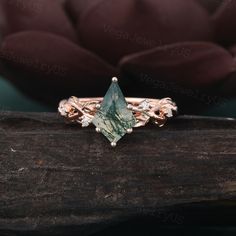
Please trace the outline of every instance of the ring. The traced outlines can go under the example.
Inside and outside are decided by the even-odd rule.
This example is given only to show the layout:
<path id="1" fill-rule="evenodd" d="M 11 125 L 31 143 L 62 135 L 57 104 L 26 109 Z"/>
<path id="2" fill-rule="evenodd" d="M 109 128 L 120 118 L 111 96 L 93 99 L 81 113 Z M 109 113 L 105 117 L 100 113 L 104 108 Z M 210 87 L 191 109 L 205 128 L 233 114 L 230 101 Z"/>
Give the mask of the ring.
<path id="1" fill-rule="evenodd" d="M 160 99 L 144 98 L 125 98 L 118 84 L 118 79 L 113 76 L 112 82 L 104 98 L 100 97 L 90 98 L 78 98 L 73 96 L 66 100 L 62 100 L 59 105 L 58 110 L 61 116 L 65 118 L 68 123 L 78 123 L 85 127 L 89 126 L 91 124 L 95 125 L 97 132 L 101 132 L 110 142 L 112 147 L 115 147 L 118 141 L 127 133 L 132 133 L 133 128 L 144 126 L 150 121 L 152 121 L 161 128 L 165 124 L 167 120 L 177 113 L 177 105 L 169 98 Z"/>

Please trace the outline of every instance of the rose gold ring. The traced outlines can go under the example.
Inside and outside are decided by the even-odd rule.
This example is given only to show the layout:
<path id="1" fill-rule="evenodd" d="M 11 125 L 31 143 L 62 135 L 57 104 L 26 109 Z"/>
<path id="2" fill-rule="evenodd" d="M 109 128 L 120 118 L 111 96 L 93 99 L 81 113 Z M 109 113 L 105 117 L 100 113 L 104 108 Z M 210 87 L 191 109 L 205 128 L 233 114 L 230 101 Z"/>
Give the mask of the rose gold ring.
<path id="1" fill-rule="evenodd" d="M 112 146 L 116 146 L 117 141 L 127 133 L 131 133 L 134 128 L 144 126 L 150 121 L 151 121 L 160 127 L 164 125 L 168 119 L 174 116 L 177 112 L 177 105 L 169 98 L 158 99 L 148 98 L 125 98 L 122 93 L 118 84 L 118 80 L 115 76 L 112 80 L 112 83 L 104 98 L 100 97 L 88 98 L 78 98 L 73 96 L 66 100 L 62 100 L 59 105 L 58 110 L 61 116 L 65 118 L 68 123 L 78 123 L 85 127 L 89 126 L 92 122 L 96 127 L 96 131 L 103 133 L 106 138 L 110 141 Z"/>

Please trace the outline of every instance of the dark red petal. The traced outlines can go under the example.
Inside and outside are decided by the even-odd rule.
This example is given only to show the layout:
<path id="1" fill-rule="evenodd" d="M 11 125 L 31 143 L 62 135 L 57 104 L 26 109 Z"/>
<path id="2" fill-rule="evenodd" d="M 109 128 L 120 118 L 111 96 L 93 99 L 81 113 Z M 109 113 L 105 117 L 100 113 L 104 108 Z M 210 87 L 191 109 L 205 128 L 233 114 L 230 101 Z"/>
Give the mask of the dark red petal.
<path id="1" fill-rule="evenodd" d="M 190 0 L 138 0 L 125 0 L 121 1 L 113 0 L 103 1 L 84 13 L 80 20 L 79 28 L 80 38 L 83 45 L 114 64 L 118 62 L 121 57 L 128 54 L 144 50 L 171 43 L 182 41 L 208 40 L 210 36 L 210 26 L 208 14 L 204 8 L 194 1 Z"/>
<path id="2" fill-rule="evenodd" d="M 78 22 L 80 16 L 91 7 L 95 6 L 99 1 L 103 1 L 101 0 L 67 0 L 66 3 L 66 8 L 69 13 L 69 15 L 73 18 L 75 22 Z"/>
<path id="3" fill-rule="evenodd" d="M 210 13 L 214 13 L 219 6 L 220 8 L 220 4 L 221 5 L 223 1 L 221 0 L 195 0 L 198 2 L 207 9 Z"/>
<path id="4" fill-rule="evenodd" d="M 224 95 L 229 96 L 236 96 L 236 71 L 230 75 L 224 82 L 225 83 L 221 86 L 221 90 L 220 90 Z M 234 59 L 236 65 L 236 46 L 234 46 L 229 49 L 229 50 L 231 53 Z"/>
<path id="5" fill-rule="evenodd" d="M 236 1 L 234 0 L 226 0 L 228 1 L 223 1 L 223 2 L 216 12 L 212 17 L 212 20 L 214 24 L 215 30 L 215 36 L 218 41 L 223 43 L 226 44 L 230 44 L 236 42 Z"/>
<path id="6" fill-rule="evenodd" d="M 3 32 L 5 31 L 7 23 L 5 15 L 4 10 L 1 5 L 1 1 L 0 4 L 0 43 L 2 42 L 3 36 Z"/>
<path id="7" fill-rule="evenodd" d="M 0 16 L 5 18 L 5 26 L 3 29 L 3 35 L 8 35 L 16 32 L 30 30 L 34 30 L 45 31 L 53 33 L 64 36 L 76 42 L 77 38 L 77 34 L 73 28 L 71 23 L 66 15 L 61 2 L 57 0 L 5 0 L 1 0 L 0 5 L 0 11 L 3 11 L 3 15 Z"/>
<path id="8" fill-rule="evenodd" d="M 196 87 L 204 87 L 213 84 L 229 75 L 235 68 L 234 60 L 230 54 L 224 49 L 212 43 L 190 42 L 180 43 L 150 50 L 145 52 L 127 56 L 122 60 L 120 64 L 122 71 L 137 78 L 137 81 L 145 82 L 143 77 L 145 77 L 155 84 L 155 80 L 161 80 L 175 82 L 182 85 L 195 88 Z"/>
<path id="9" fill-rule="evenodd" d="M 29 92 L 35 89 L 34 93 L 41 93 L 42 97 L 45 90 L 50 90 L 52 96 L 56 90 L 61 90 L 66 94 L 72 95 L 74 91 L 77 93 L 73 95 L 86 96 L 101 95 L 101 91 L 105 92 L 112 76 L 116 75 L 116 70 L 101 59 L 87 50 L 81 48 L 77 45 L 68 40 L 63 37 L 48 33 L 28 31 L 15 34 L 7 37 L 2 45 L 0 58 L 17 71 L 17 76 L 13 78 L 13 82 L 18 83 L 18 82 L 22 83 L 19 78 L 21 74 L 27 75 L 27 81 L 24 82 Z M 43 92 L 38 86 L 38 83 L 44 89 Z"/>
<path id="10" fill-rule="evenodd" d="M 230 48 L 229 49 L 230 53 L 234 56 L 232 57 L 236 57 L 236 46 L 235 45 Z"/>

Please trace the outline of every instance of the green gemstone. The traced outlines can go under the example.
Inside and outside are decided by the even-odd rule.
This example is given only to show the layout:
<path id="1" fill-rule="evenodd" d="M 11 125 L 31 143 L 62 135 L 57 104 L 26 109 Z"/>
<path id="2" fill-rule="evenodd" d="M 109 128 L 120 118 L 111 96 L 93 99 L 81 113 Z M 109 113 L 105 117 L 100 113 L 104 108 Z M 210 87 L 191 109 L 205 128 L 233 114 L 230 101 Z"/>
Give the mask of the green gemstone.
<path id="1" fill-rule="evenodd" d="M 135 118 L 133 115 L 132 111 L 127 109 L 127 103 L 123 94 L 117 82 L 113 81 L 105 96 L 102 101 L 101 106 L 95 115 L 92 122 L 111 143 L 115 143 L 121 139 L 127 132 L 127 130 L 133 128 L 136 122 Z"/>

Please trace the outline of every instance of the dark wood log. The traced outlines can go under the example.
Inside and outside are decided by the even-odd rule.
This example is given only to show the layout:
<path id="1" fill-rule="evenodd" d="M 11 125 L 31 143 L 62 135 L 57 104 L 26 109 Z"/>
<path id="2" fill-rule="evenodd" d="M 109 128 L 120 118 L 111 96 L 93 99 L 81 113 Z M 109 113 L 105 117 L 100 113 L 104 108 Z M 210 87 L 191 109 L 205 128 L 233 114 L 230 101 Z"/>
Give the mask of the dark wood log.
<path id="1" fill-rule="evenodd" d="M 64 124 L 63 120 L 56 114 L 40 113 L 18 113 L 6 112 L 0 114 L 0 235 L 30 235 L 61 235 L 67 231 L 66 235 L 79 235 L 88 235 L 110 225 L 136 216 L 151 215 L 159 209 L 168 209 L 179 205 L 195 203 L 203 203 L 226 200 L 235 200 L 236 196 L 236 120 L 232 119 L 210 118 L 183 116 L 169 121 L 165 127 L 159 128 L 153 125 L 135 129 L 132 135 L 126 135 L 118 144 L 117 148 L 111 148 L 108 142 L 102 135 L 95 132 L 93 127 L 83 129 L 78 126 Z M 171 215 L 161 215 L 166 218 Z M 183 220 L 180 215 L 179 222 Z"/>

